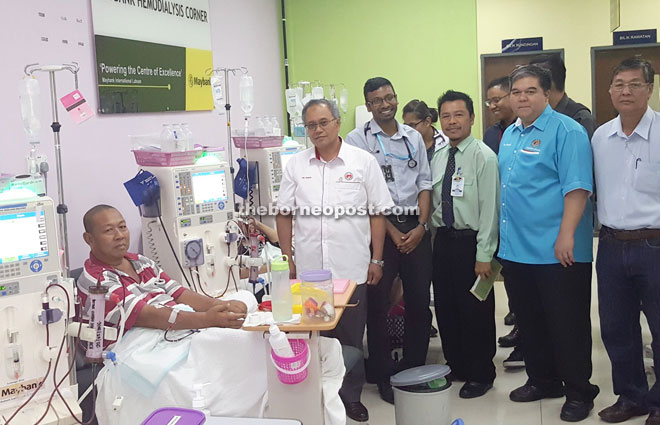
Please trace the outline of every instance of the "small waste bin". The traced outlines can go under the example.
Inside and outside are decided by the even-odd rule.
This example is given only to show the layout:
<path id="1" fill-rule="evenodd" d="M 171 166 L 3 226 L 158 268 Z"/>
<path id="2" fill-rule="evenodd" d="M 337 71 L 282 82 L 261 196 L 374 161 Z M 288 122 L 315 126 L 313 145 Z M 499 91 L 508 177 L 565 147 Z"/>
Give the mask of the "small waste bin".
<path id="1" fill-rule="evenodd" d="M 448 365 L 425 365 L 400 372 L 390 378 L 390 382 L 393 387 L 395 406 L 396 425 L 451 425 L 450 400 L 449 390 L 451 383 L 445 378 L 451 371 Z"/>

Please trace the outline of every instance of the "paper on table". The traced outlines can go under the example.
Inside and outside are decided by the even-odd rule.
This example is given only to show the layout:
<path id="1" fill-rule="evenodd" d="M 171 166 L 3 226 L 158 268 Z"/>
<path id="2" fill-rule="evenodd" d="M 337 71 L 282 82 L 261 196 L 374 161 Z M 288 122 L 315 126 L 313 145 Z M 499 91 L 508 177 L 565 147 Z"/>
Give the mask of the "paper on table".
<path id="1" fill-rule="evenodd" d="M 491 273 L 488 279 L 482 280 L 478 275 L 470 291 L 475 297 L 481 301 L 485 301 L 492 290 L 495 280 L 502 269 L 502 265 L 494 258 L 491 262 Z"/>
<path id="2" fill-rule="evenodd" d="M 259 326 L 270 325 L 275 323 L 280 324 L 286 324 L 291 325 L 300 323 L 301 314 L 293 314 L 292 318 L 288 321 L 280 322 L 275 322 L 273 318 L 272 312 L 254 312 L 248 314 L 243 324 L 243 327 L 254 327 Z"/>

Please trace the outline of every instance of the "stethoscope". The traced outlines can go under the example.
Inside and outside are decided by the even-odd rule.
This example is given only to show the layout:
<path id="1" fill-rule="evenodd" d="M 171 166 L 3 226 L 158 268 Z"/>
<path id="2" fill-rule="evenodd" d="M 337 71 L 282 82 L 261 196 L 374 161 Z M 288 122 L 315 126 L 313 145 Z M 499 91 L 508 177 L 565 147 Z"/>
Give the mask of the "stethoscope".
<path id="1" fill-rule="evenodd" d="M 407 160 L 407 164 L 410 169 L 415 168 L 418 164 L 413 155 L 415 152 L 414 146 L 413 146 L 405 135 L 402 135 L 404 142 L 408 155 L 407 157 L 402 157 L 402 156 L 387 152 L 379 134 L 374 134 L 381 148 L 384 155 L 390 157 L 401 160 Z M 365 142 L 367 141 L 367 132 L 370 131 L 370 121 L 365 124 L 364 130 Z M 370 149 L 370 152 L 372 153 L 375 151 Z"/>

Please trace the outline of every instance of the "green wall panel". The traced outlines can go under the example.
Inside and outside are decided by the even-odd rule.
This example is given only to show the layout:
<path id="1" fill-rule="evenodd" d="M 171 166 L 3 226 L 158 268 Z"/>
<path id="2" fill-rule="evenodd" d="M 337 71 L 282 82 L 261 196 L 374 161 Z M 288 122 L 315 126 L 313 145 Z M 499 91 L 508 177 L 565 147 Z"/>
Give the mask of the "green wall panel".
<path id="1" fill-rule="evenodd" d="M 391 80 L 399 97 L 399 120 L 402 108 L 410 99 L 418 98 L 434 106 L 439 95 L 449 88 L 466 92 L 477 102 L 479 97 L 476 0 L 286 0 L 287 35 L 289 58 L 290 82 L 319 80 L 323 83 L 344 83 L 349 91 L 350 108 L 342 122 L 342 134 L 346 135 L 355 125 L 355 106 L 364 103 L 362 88 L 369 77 L 382 76 Z M 480 136 L 480 116 L 473 128 L 475 135 Z"/>

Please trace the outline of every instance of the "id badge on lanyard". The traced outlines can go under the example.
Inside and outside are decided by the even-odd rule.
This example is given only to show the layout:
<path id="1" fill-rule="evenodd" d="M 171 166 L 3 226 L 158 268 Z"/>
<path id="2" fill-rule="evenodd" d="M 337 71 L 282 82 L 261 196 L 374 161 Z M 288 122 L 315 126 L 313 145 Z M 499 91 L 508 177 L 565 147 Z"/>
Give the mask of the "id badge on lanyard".
<path id="1" fill-rule="evenodd" d="M 386 165 L 381 165 L 381 169 L 386 182 L 394 182 L 395 180 L 393 173 L 392 167 L 391 163 Z"/>
<path id="2" fill-rule="evenodd" d="M 465 180 L 462 174 L 461 168 L 459 167 L 456 174 L 452 178 L 451 192 L 451 196 L 456 197 L 464 197 L 464 190 Z"/>

